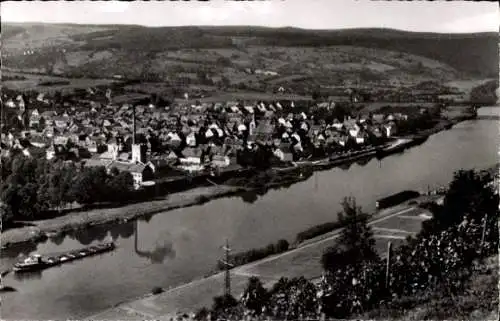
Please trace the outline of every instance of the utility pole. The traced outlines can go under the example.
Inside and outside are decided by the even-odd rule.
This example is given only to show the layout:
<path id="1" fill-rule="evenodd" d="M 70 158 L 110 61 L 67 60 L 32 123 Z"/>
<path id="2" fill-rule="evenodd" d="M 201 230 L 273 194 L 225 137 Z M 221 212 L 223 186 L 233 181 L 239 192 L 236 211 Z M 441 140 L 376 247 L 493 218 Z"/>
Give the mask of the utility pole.
<path id="1" fill-rule="evenodd" d="M 229 254 L 231 250 L 229 246 L 229 242 L 226 238 L 226 244 L 224 247 L 225 255 L 225 259 L 222 261 L 225 267 L 225 275 L 224 292 L 225 296 L 227 296 L 231 295 L 230 274 L 230 268 L 234 266 L 233 265 L 229 263 Z"/>
<path id="2" fill-rule="evenodd" d="M 392 244 L 389 240 L 387 248 L 386 267 L 386 277 L 385 279 L 386 283 L 385 285 L 387 290 L 389 290 L 390 282 L 389 283 L 390 275 L 390 264 L 392 248 Z"/>
<path id="3" fill-rule="evenodd" d="M 487 226 L 488 214 L 486 214 L 484 218 L 484 220 L 482 228 L 482 234 L 481 238 L 480 249 L 481 253 L 483 253 L 484 243 L 486 230 Z"/>

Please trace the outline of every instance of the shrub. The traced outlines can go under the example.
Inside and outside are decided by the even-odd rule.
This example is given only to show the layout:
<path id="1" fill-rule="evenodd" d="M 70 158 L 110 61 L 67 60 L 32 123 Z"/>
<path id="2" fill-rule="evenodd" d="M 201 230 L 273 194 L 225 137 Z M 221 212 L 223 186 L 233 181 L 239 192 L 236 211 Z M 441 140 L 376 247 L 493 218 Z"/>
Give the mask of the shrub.
<path id="1" fill-rule="evenodd" d="M 159 294 L 164 292 L 163 288 L 159 287 L 154 287 L 152 290 L 152 294 L 155 295 Z"/>
<path id="2" fill-rule="evenodd" d="M 269 256 L 285 252 L 289 249 L 289 244 L 287 240 L 281 239 L 275 244 L 270 244 L 265 247 L 250 250 L 242 252 L 236 253 L 230 256 L 230 263 L 234 266 L 239 266 L 265 258 Z M 221 262 L 219 262 L 218 267 L 222 271 L 226 266 Z"/>
<path id="3" fill-rule="evenodd" d="M 334 230 L 339 229 L 345 226 L 349 221 L 347 220 L 343 223 L 339 221 L 333 222 L 329 222 L 317 225 L 310 228 L 297 234 L 296 240 L 297 244 L 313 238 L 330 232 Z M 358 219 L 362 220 L 364 216 L 358 216 Z"/>

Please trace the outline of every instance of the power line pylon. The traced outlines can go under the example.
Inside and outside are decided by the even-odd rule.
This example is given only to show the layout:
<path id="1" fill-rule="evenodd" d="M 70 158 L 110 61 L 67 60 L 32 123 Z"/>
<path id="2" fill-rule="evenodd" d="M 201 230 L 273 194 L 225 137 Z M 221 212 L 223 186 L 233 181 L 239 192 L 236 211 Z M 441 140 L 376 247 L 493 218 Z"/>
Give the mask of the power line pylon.
<path id="1" fill-rule="evenodd" d="M 221 261 L 224 264 L 225 270 L 224 294 L 227 296 L 231 295 L 230 273 L 230 269 L 234 266 L 229 262 L 229 254 L 231 250 L 229 246 L 229 242 L 226 238 L 226 244 L 223 248 L 225 252 L 225 259 Z"/>

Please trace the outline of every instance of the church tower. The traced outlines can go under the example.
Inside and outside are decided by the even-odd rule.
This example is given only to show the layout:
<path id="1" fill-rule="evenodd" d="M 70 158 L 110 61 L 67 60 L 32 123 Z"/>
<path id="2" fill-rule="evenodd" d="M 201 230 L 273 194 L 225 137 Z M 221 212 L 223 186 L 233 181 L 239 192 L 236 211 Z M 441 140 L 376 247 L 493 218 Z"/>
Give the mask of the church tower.
<path id="1" fill-rule="evenodd" d="M 146 159 L 146 146 L 137 143 L 136 140 L 136 124 L 135 105 L 133 105 L 133 112 L 132 117 L 133 125 L 132 123 L 133 128 L 132 139 L 132 163 L 144 163 Z"/>

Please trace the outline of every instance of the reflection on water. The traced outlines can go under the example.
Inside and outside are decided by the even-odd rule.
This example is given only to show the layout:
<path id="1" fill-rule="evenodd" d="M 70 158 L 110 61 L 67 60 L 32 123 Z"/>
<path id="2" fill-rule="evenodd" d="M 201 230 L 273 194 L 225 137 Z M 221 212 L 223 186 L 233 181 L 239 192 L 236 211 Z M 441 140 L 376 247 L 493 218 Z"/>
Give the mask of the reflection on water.
<path id="1" fill-rule="evenodd" d="M 110 235 L 114 241 L 119 238 L 126 239 L 131 237 L 134 234 L 135 228 L 133 221 L 116 225 L 106 224 L 92 227 L 85 229 L 70 231 L 66 233 L 63 232 L 52 235 L 46 240 L 37 244 L 35 243 L 26 243 L 15 245 L 1 251 L 0 257 L 4 258 L 22 258 L 36 251 L 39 245 L 49 242 L 55 245 L 62 245 L 67 239 L 76 240 L 80 245 L 87 246 L 96 242 L 103 242 Z"/>
<path id="2" fill-rule="evenodd" d="M 22 243 L 24 244 L 20 244 L 12 246 L 6 249 L 2 249 L 0 252 L 0 258 L 11 258 L 24 257 L 37 250 L 37 243 Z"/>
<path id="3" fill-rule="evenodd" d="M 147 258 L 154 264 L 162 264 L 167 257 L 171 259 L 175 258 L 176 253 L 173 247 L 173 243 L 168 240 L 172 237 L 167 233 L 163 233 L 162 241 L 157 241 L 153 250 L 148 251 L 139 249 L 139 236 L 138 221 L 135 221 L 134 224 L 135 231 L 134 236 L 134 248 L 135 252 L 139 257 L 143 257 Z"/>
<path id="4" fill-rule="evenodd" d="M 79 230 L 72 231 L 67 233 L 61 233 L 50 237 L 49 241 L 56 245 L 61 245 L 66 238 L 76 240 L 82 245 L 87 246 L 96 242 L 102 242 L 110 235 L 114 241 L 120 238 L 127 239 L 134 235 L 134 245 L 135 253 L 140 257 L 148 258 L 150 262 L 156 264 L 164 262 L 166 258 L 175 258 L 176 253 L 173 247 L 173 243 L 167 240 L 170 238 L 167 232 L 161 235 L 152 250 L 141 250 L 138 244 L 139 243 L 140 235 L 137 225 L 139 220 L 135 220 L 117 225 L 111 225 L 107 224 Z M 2 251 L 1 257 L 17 258 L 20 259 L 27 256 L 37 250 L 37 245 L 33 243 L 28 243 L 13 247 Z M 39 277 L 27 272 L 27 278 Z M 152 215 L 148 215 L 146 222 L 151 219 Z"/>
<path id="5" fill-rule="evenodd" d="M 257 202 L 258 197 L 257 193 L 253 191 L 246 191 L 242 193 L 240 195 L 243 201 L 246 203 L 253 204 L 256 200 Z"/>
<path id="6" fill-rule="evenodd" d="M 66 233 L 62 232 L 49 237 L 49 240 L 56 245 L 61 245 L 66 237 Z"/>
<path id="7" fill-rule="evenodd" d="M 356 164 L 360 166 L 364 166 L 368 164 L 372 159 L 372 157 L 365 157 L 363 158 L 362 158 L 356 161 Z"/>
<path id="8" fill-rule="evenodd" d="M 338 166 L 338 167 L 343 170 L 345 171 L 349 170 L 352 164 L 353 163 L 345 163 Z"/>
<path id="9" fill-rule="evenodd" d="M 108 234 L 110 230 L 109 226 L 103 225 L 99 225 L 101 226 L 96 226 L 91 228 L 75 230 L 68 234 L 69 238 L 77 240 L 81 245 L 88 245 L 95 241 L 103 241 Z"/>
<path id="10" fill-rule="evenodd" d="M 13 278 L 18 281 L 36 280 L 40 280 L 42 277 L 42 271 L 28 271 L 30 272 L 17 273 L 13 273 Z"/>

